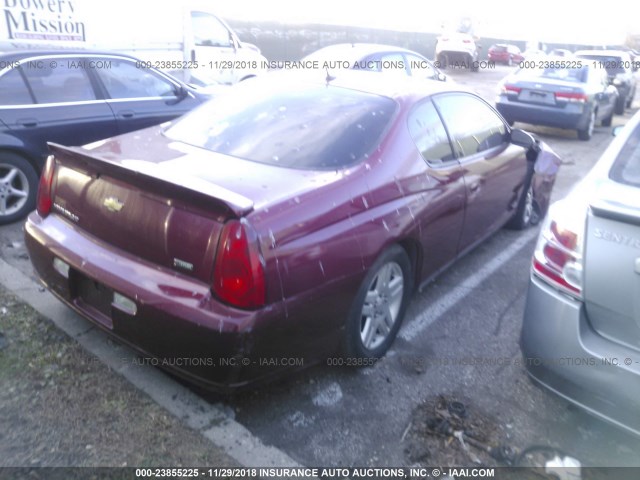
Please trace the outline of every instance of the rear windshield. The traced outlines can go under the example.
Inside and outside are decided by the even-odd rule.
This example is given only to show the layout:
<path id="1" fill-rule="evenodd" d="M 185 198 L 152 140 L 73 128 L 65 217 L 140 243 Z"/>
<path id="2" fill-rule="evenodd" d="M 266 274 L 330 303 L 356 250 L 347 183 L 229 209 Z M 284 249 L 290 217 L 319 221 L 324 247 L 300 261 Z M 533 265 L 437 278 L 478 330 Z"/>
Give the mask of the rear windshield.
<path id="1" fill-rule="evenodd" d="M 586 82 L 587 76 L 587 68 L 583 66 L 582 68 L 545 68 L 537 70 L 535 75 L 540 78 L 560 80 L 564 81 L 580 83 Z"/>
<path id="2" fill-rule="evenodd" d="M 375 148 L 392 117 L 397 105 L 392 99 L 342 88 L 315 84 L 286 84 L 263 81 L 256 79 L 246 81 L 231 88 L 229 92 L 217 97 L 186 116 L 166 131 L 166 135 L 173 139 L 216 152 L 266 164 L 303 169 L 334 169 L 343 167 L 358 161 Z"/>
<path id="3" fill-rule="evenodd" d="M 610 172 L 610 178 L 615 181 L 622 183 L 640 187 L 640 125 L 638 125 L 619 154 Z"/>

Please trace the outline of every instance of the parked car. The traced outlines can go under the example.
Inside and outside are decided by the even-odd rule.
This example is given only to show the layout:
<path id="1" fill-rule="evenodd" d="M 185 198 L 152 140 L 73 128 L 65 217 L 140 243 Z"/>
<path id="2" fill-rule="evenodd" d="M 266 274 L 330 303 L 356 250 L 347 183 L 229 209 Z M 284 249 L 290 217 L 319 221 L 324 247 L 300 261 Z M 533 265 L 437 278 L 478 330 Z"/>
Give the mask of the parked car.
<path id="1" fill-rule="evenodd" d="M 576 57 L 592 61 L 596 64 L 606 69 L 610 83 L 617 88 L 619 95 L 615 110 L 617 114 L 624 114 L 625 107 L 630 108 L 634 98 L 636 90 L 636 79 L 633 68 L 634 62 L 628 52 L 612 50 L 583 50 L 576 52 Z"/>
<path id="2" fill-rule="evenodd" d="M 5 224 L 24 217 L 35 208 L 38 178 L 48 152 L 46 143 L 50 141 L 67 145 L 81 145 L 92 141 L 143 128 L 170 120 L 186 112 L 210 97 L 152 68 L 143 67 L 135 58 L 116 54 L 79 51 L 58 50 L 54 51 L 28 51 L 0 54 L 0 177 L 4 190 L 0 202 L 0 224 Z"/>
<path id="3" fill-rule="evenodd" d="M 561 57 L 571 57 L 575 54 L 571 51 L 567 49 L 557 48 L 556 49 L 552 49 L 549 53 L 550 56 Z"/>
<path id="4" fill-rule="evenodd" d="M 508 44 L 493 44 L 488 51 L 488 59 L 497 63 L 503 63 L 511 66 L 511 65 L 520 63 L 524 58 L 520 50 L 517 46 Z"/>
<path id="5" fill-rule="evenodd" d="M 435 49 L 435 53 L 438 68 L 457 67 L 463 67 L 475 72 L 479 71 L 479 50 L 474 36 L 468 33 L 454 32 L 442 34 L 438 37 Z"/>
<path id="6" fill-rule="evenodd" d="M 528 49 L 521 53 L 523 57 L 528 60 L 534 59 L 542 57 L 546 57 L 547 53 L 542 50 L 538 49 Z"/>
<path id="7" fill-rule="evenodd" d="M 605 70 L 597 64 L 549 57 L 542 61 L 533 61 L 505 79 L 500 83 L 500 90 L 496 102 L 496 107 L 509 123 L 521 122 L 552 127 L 577 130 L 578 136 L 581 140 L 589 140 L 593 133 L 596 121 L 605 126 L 610 126 L 618 96 L 617 90 L 609 84 Z"/>
<path id="8" fill-rule="evenodd" d="M 26 222 L 26 244 L 38 276 L 57 297 L 100 327 L 149 356 L 164 359 L 159 364 L 203 386 L 221 390 L 241 387 L 340 353 L 359 366 L 385 354 L 395 337 L 413 290 L 505 224 L 522 229 L 545 212 L 559 159 L 522 130 L 511 130 L 498 113 L 479 96 L 444 83 L 404 78 L 390 83 L 385 76 L 344 70 L 328 80 L 325 74 L 296 75 L 291 71 L 272 73 L 238 85 L 167 127 L 159 126 L 73 149 L 54 145 L 39 185 L 38 208 Z"/>
<path id="9" fill-rule="evenodd" d="M 590 413 L 640 436 L 640 417 L 637 412 L 640 395 L 640 311 L 638 307 L 638 292 L 640 263 L 640 114 L 636 114 L 620 132 L 591 171 L 566 198 L 553 205 L 543 225 L 534 254 L 521 338 L 521 346 L 528 372 L 536 382 Z"/>
<path id="10" fill-rule="evenodd" d="M 413 76 L 418 78 L 441 81 L 447 81 L 447 76 L 436 68 L 431 61 L 418 53 L 407 49 L 387 45 L 360 43 L 352 44 L 337 44 L 321 48 L 303 58 L 302 62 L 317 61 L 320 69 L 324 70 L 323 66 L 325 62 L 335 70 L 335 66 L 350 69 L 372 71 L 398 74 L 402 76 Z"/>

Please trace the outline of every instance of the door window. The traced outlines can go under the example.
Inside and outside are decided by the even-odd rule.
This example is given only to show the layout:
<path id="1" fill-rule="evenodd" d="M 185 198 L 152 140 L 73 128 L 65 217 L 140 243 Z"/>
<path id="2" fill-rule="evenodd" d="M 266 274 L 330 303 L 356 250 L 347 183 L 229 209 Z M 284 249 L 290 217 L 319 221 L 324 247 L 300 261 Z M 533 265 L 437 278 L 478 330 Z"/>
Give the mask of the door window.
<path id="1" fill-rule="evenodd" d="M 413 55 L 407 54 L 406 56 L 407 62 L 411 72 L 411 75 L 418 78 L 426 78 L 433 79 L 437 78 L 437 74 L 435 70 L 426 59 Z"/>
<path id="2" fill-rule="evenodd" d="M 203 12 L 192 12 L 191 16 L 192 20 L 193 35 L 195 44 L 197 46 L 232 47 L 230 32 L 220 20 L 213 15 Z"/>
<path id="3" fill-rule="evenodd" d="M 175 89 L 173 84 L 157 75 L 147 69 L 141 68 L 137 68 L 134 63 L 124 60 L 112 59 L 110 62 L 110 68 L 102 68 L 96 70 L 105 87 L 110 98 L 115 99 L 152 97 L 167 97 L 175 95 Z"/>
<path id="4" fill-rule="evenodd" d="M 506 140 L 508 130 L 501 118 L 486 104 L 480 99 L 468 94 L 446 94 L 435 97 L 434 101 L 440 112 L 447 127 L 454 138 L 455 146 L 457 153 L 462 156 L 473 155 L 503 144 Z"/>

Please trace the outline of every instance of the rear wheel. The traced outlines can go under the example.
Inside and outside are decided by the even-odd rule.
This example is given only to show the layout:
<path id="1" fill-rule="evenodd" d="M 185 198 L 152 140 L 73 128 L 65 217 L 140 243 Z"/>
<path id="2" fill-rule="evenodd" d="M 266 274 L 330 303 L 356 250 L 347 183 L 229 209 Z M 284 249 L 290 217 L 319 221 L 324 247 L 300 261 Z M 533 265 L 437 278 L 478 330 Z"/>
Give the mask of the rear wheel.
<path id="1" fill-rule="evenodd" d="M 395 338 L 402 322 L 413 286 L 412 270 L 409 258 L 404 250 L 399 245 L 394 245 L 384 252 L 372 266 L 360 287 L 352 306 L 346 326 L 342 351 L 346 358 L 379 358 L 387 351 Z"/>
<path id="2" fill-rule="evenodd" d="M 11 223 L 24 217 L 35 208 L 37 187 L 38 183 L 38 176 L 34 168 L 25 158 L 10 152 L 0 152 L 0 225 Z"/>
<path id="3" fill-rule="evenodd" d="M 610 114 L 605 118 L 601 121 L 602 126 L 608 127 L 611 126 L 613 117 L 613 109 Z"/>
<path id="4" fill-rule="evenodd" d="M 589 118 L 588 124 L 587 124 L 586 128 L 577 130 L 578 135 L 579 139 L 587 141 L 591 139 L 595 126 L 596 111 L 591 111 Z"/>
<path id="5" fill-rule="evenodd" d="M 624 114 L 625 108 L 625 98 L 619 96 L 616 102 L 615 107 L 615 113 L 619 115 L 620 115 Z"/>
<path id="6" fill-rule="evenodd" d="M 469 62 L 470 70 L 473 72 L 478 72 L 479 70 L 479 63 L 476 61 L 470 56 L 469 58 Z"/>

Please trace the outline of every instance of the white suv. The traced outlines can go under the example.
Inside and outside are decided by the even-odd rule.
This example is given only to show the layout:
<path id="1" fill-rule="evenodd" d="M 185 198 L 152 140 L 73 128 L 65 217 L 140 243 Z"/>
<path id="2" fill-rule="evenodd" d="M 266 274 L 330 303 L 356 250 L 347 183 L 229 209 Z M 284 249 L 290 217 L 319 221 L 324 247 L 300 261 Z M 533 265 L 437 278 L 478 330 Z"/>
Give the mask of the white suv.
<path id="1" fill-rule="evenodd" d="M 478 48 L 473 36 L 467 33 L 452 32 L 454 33 L 443 34 L 439 37 L 436 44 L 435 56 L 438 63 L 437 66 L 444 69 L 449 66 L 456 67 L 465 67 L 477 73 L 478 69 Z"/>

